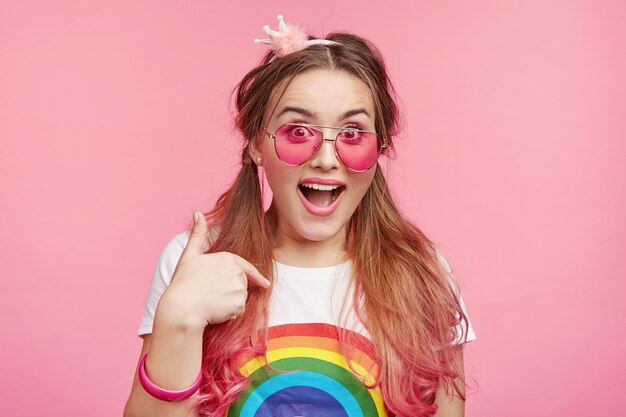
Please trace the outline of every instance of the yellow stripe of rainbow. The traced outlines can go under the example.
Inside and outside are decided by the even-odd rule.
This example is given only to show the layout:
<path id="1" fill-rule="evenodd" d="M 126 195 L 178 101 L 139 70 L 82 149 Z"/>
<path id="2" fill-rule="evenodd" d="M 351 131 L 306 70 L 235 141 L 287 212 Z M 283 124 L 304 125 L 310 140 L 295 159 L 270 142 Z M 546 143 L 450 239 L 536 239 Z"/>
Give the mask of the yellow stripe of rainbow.
<path id="1" fill-rule="evenodd" d="M 368 354 L 353 346 L 351 352 L 350 363 L 355 370 L 351 370 L 345 357 L 340 352 L 339 344 L 337 339 L 321 336 L 283 336 L 267 340 L 267 359 L 270 364 L 277 360 L 300 357 L 319 359 L 339 366 L 353 373 L 370 385 L 374 383 L 378 368 L 376 364 Z M 257 357 L 248 361 L 240 368 L 240 372 L 247 377 L 266 364 L 264 357 Z M 378 416 L 387 416 L 381 391 L 379 385 L 373 389 L 368 389 L 377 409 Z"/>

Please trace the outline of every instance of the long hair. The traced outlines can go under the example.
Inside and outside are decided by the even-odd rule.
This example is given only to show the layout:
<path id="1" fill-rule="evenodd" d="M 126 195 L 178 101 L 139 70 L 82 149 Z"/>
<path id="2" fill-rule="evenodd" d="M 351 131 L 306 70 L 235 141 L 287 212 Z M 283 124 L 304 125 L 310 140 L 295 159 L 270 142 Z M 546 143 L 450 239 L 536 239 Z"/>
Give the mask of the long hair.
<path id="1" fill-rule="evenodd" d="M 397 416 L 428 416 L 435 413 L 434 398 L 440 385 L 466 399 L 453 380 L 464 377 L 456 361 L 464 345 L 454 345 L 454 327 L 467 320 L 447 270 L 441 265 L 435 245 L 422 231 L 403 216 L 393 201 L 381 168 L 377 165 L 373 181 L 352 217 L 348 229 L 347 252 L 353 263 L 354 307 L 371 335 L 379 367 L 378 378 L 387 408 Z M 387 152 L 393 151 L 393 138 L 399 131 L 399 115 L 394 88 L 387 75 L 383 59 L 378 49 L 366 39 L 346 32 L 334 32 L 325 37 L 341 45 L 316 45 L 269 62 L 274 54 L 269 50 L 258 66 L 247 73 L 236 88 L 236 125 L 244 140 L 242 151 L 242 167 L 230 188 L 220 196 L 212 210 L 205 214 L 211 228 L 216 231 L 210 243 L 209 253 L 228 251 L 248 259 L 268 280 L 273 281 L 273 246 L 272 225 L 276 220 L 273 210 L 263 211 L 262 194 L 257 168 L 248 155 L 249 143 L 260 138 L 271 98 L 280 93 L 278 85 L 286 86 L 297 74 L 316 69 L 344 71 L 355 76 L 367 84 L 373 95 L 376 131 L 387 140 Z M 250 286 L 244 313 L 236 319 L 205 327 L 203 340 L 202 386 L 195 406 L 202 416 L 222 417 L 229 406 L 250 383 L 238 371 L 238 358 L 245 354 L 264 355 L 267 341 L 257 329 L 267 329 L 268 317 L 267 308 L 271 290 Z M 340 331 L 340 342 L 345 343 L 344 336 Z"/>

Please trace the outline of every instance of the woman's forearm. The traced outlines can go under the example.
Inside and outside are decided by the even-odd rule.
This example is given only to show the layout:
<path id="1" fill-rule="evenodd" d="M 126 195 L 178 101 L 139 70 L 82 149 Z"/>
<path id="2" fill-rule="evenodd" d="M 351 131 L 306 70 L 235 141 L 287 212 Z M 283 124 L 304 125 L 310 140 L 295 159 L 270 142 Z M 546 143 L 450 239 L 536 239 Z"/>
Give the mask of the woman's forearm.
<path id="1" fill-rule="evenodd" d="M 147 351 L 148 355 L 145 367 L 150 380 L 160 387 L 169 390 L 181 390 L 191 386 L 198 376 L 201 368 L 203 328 L 193 323 L 185 323 L 184 318 L 177 317 L 175 311 L 167 306 L 166 300 L 161 300 L 155 316 L 152 334 L 146 337 L 140 358 Z M 135 377 L 131 394 L 125 408 L 124 417 L 142 417 L 162 415 L 173 416 L 195 416 L 192 407 L 195 395 L 185 400 L 178 402 L 168 402 L 154 398 L 143 389 L 135 372 Z"/>

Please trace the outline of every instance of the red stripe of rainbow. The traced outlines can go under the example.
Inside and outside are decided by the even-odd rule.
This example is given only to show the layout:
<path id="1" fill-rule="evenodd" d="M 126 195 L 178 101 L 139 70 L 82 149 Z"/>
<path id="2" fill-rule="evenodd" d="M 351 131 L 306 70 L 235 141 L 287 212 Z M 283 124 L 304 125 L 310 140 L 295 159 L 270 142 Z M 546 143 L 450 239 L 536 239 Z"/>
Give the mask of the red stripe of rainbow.
<path id="1" fill-rule="evenodd" d="M 324 323 L 303 323 L 273 326 L 268 329 L 267 354 L 267 361 L 274 366 L 274 362 L 300 358 L 312 359 L 335 365 L 344 369 L 370 385 L 374 383 L 378 368 L 375 359 L 373 346 L 371 342 L 361 334 L 352 331 L 346 330 L 350 351 L 349 358 L 354 371 L 350 369 L 345 357 L 341 352 L 338 340 L 338 330 L 335 326 Z M 267 367 L 264 358 L 260 356 L 243 362 L 240 372 L 247 377 Z M 376 408 L 376 416 L 387 417 L 380 385 L 372 389 L 364 388 L 369 394 Z M 253 390 L 259 386 L 259 380 L 240 397 L 241 401 L 249 398 Z M 234 409 L 241 410 L 242 403 L 235 405 Z M 272 378 L 271 374 L 263 380 L 268 380 Z M 237 412 L 230 417 L 237 417 Z"/>

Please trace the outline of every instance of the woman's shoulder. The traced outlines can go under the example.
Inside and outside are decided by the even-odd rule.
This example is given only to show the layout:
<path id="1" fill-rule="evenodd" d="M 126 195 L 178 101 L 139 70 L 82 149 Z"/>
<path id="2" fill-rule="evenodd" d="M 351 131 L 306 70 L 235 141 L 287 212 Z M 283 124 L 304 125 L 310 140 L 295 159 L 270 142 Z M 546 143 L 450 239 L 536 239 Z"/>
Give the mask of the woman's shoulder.
<path id="1" fill-rule="evenodd" d="M 171 239 L 166 245 L 167 248 L 167 246 L 171 246 L 177 248 L 184 248 L 186 245 L 188 241 L 190 236 L 191 230 L 185 230 L 183 231 L 175 234 Z"/>
<path id="2" fill-rule="evenodd" d="M 159 263 L 163 265 L 168 266 L 172 269 L 176 266 L 189 240 L 191 232 L 191 228 L 174 234 L 164 246 L 160 256 Z M 219 232 L 218 226 L 214 226 L 209 228 L 209 244 L 215 240 Z"/>
<path id="3" fill-rule="evenodd" d="M 431 250 L 434 250 L 436 258 L 439 263 L 443 268 L 446 276 L 453 289 L 458 296 L 459 293 L 459 285 L 454 275 L 453 269 L 448 261 L 444 255 L 441 249 L 434 245 L 433 245 Z"/>
<path id="4" fill-rule="evenodd" d="M 191 234 L 191 229 L 188 229 L 181 232 L 175 234 L 166 244 L 164 249 L 169 250 L 173 252 L 180 250 L 181 252 L 186 246 Z M 209 225 L 209 242 L 213 242 L 217 237 L 219 233 L 219 225 Z"/>

